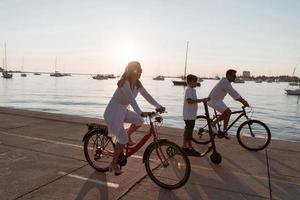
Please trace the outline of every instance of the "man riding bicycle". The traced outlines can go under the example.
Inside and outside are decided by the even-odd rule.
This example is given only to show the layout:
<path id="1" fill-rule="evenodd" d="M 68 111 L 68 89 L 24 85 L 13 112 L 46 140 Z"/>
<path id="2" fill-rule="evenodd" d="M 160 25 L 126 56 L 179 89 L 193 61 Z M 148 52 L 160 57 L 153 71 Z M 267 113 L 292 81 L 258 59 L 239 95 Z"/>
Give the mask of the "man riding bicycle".
<path id="1" fill-rule="evenodd" d="M 225 137 L 225 138 L 229 139 L 228 134 L 224 131 L 227 129 L 229 121 L 231 115 L 231 111 L 226 105 L 223 101 L 225 96 L 228 94 L 235 100 L 241 102 L 245 107 L 249 106 L 248 102 L 240 96 L 236 90 L 232 87 L 231 82 L 234 82 L 236 78 L 236 70 L 230 69 L 226 71 L 226 77 L 221 79 L 215 86 L 212 90 L 209 95 L 210 100 L 207 104 L 212 108 L 216 110 L 222 114 L 216 119 L 216 120 L 211 123 L 213 133 L 218 134 L 218 131 L 216 127 L 216 124 L 221 121 L 224 121 L 223 126 L 223 133 Z"/>

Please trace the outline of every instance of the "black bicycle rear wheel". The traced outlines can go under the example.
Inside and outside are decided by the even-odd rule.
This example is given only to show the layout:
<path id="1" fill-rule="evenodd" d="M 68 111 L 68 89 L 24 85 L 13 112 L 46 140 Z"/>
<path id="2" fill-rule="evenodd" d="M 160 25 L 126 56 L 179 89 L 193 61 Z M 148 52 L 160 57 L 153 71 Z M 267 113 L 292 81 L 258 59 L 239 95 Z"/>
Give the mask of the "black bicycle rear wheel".
<path id="1" fill-rule="evenodd" d="M 206 144 L 210 142 L 211 140 L 208 130 L 208 124 L 207 117 L 203 115 L 198 115 L 195 122 L 195 125 L 193 133 L 193 137 L 192 139 L 195 143 L 200 144 Z"/>
<path id="2" fill-rule="evenodd" d="M 91 130 L 87 135 L 84 141 L 84 153 L 85 157 L 89 164 L 91 166 L 96 170 L 101 172 L 105 172 L 109 170 L 108 167 L 112 159 L 114 151 L 114 144 L 112 141 L 111 137 L 107 136 L 107 133 L 104 133 L 100 131 L 102 130 L 94 129 L 96 130 Z"/>
<path id="3" fill-rule="evenodd" d="M 263 149 L 267 147 L 269 144 L 271 140 L 271 133 L 267 125 L 260 121 L 256 120 L 250 120 L 242 123 L 239 127 L 237 131 L 237 139 L 240 145 L 246 149 L 249 150 L 254 151 L 258 151 Z"/>
<path id="4" fill-rule="evenodd" d="M 188 180 L 190 175 L 191 169 L 190 163 L 188 158 L 178 145 L 169 141 L 165 140 L 160 140 L 156 146 L 153 142 L 150 147 L 145 153 L 144 162 L 145 160 L 145 167 L 148 174 L 151 179 L 158 185 L 163 188 L 168 189 L 175 189 L 180 187 L 184 185 Z M 160 152 L 159 147 L 161 150 Z"/>

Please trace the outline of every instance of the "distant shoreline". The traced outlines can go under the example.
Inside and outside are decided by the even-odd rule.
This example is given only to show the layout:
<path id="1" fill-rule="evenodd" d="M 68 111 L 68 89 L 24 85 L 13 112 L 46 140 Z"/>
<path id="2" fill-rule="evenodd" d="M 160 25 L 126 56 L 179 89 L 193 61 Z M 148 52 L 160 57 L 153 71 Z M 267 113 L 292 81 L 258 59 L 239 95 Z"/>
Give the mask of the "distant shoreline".
<path id="1" fill-rule="evenodd" d="M 255 76 L 247 77 L 239 76 L 236 78 L 242 79 L 246 81 L 258 81 L 256 80 L 263 81 L 282 82 L 300 82 L 300 77 L 295 76 L 281 75 L 277 76 L 273 76 L 259 75 L 260 76 Z M 23 71 L 15 71 L 9 70 L 8 73 L 25 73 L 32 74 L 37 73 L 50 75 L 54 72 L 43 72 Z M 74 73 L 64 72 L 64 74 L 77 75 L 86 75 L 90 76 L 97 75 L 97 73 Z M 200 79 L 207 80 L 217 80 L 220 78 L 214 77 L 203 77 L 199 76 Z M 182 76 L 170 76 L 160 75 L 163 76 L 165 78 L 182 78 Z M 103 75 L 113 75 L 115 74 L 102 74 L 98 73 L 98 74 Z M 4 71 L 3 70 L 0 66 L 0 72 Z M 151 75 L 147 75 L 146 77 L 152 77 Z M 121 75 L 116 75 L 116 78 L 120 76 Z"/>

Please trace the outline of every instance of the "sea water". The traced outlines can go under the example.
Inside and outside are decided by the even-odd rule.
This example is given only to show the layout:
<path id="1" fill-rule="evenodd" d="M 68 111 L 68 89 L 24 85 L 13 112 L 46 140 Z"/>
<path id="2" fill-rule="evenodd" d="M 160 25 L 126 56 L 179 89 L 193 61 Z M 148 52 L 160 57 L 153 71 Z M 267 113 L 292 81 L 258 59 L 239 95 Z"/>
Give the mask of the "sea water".
<path id="1" fill-rule="evenodd" d="M 20 74 L 14 74 L 13 79 L 0 79 L 0 106 L 30 110 L 92 117 L 103 118 L 103 114 L 106 106 L 114 92 L 117 86 L 116 84 L 118 79 L 98 80 L 93 79 L 88 75 L 77 75 L 61 77 L 52 77 L 47 74 L 43 74 L 39 76 L 30 74 L 26 77 L 21 77 Z M 271 131 L 273 139 L 278 139 L 294 141 L 300 141 L 300 100 L 299 96 L 292 96 L 286 95 L 284 89 L 288 88 L 288 83 L 256 83 L 251 81 L 247 81 L 243 84 L 232 83 L 233 87 L 239 92 L 241 96 L 247 100 L 253 109 L 248 109 L 250 118 L 260 120 L 267 124 Z M 184 124 L 182 117 L 183 100 L 185 88 L 181 86 L 174 86 L 171 81 L 176 79 L 167 78 L 163 81 L 156 81 L 149 77 L 142 77 L 141 80 L 144 86 L 148 91 L 159 103 L 167 108 L 167 113 L 163 114 L 164 119 L 163 126 L 183 128 Z M 201 87 L 196 87 L 198 98 L 206 98 L 218 80 L 205 80 L 201 83 Z M 241 104 L 227 95 L 223 101 L 234 111 L 241 109 Z M 155 108 L 147 102 L 143 97 L 138 96 L 137 101 L 143 111 L 151 111 Z M 198 109 L 198 114 L 204 114 L 204 109 L 203 104 L 199 104 Z M 233 128 L 230 134 L 235 134 L 239 122 Z M 209 114 L 213 114 L 212 109 Z M 244 121 L 243 117 L 240 122 Z"/>

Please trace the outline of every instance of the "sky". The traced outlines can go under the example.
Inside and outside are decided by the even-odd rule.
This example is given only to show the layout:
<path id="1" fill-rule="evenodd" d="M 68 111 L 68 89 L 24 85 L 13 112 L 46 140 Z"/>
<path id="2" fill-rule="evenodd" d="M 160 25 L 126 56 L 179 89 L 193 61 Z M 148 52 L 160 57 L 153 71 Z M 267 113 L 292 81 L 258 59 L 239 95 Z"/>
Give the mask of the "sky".
<path id="1" fill-rule="evenodd" d="M 236 69 L 240 75 L 243 71 L 250 71 L 252 75 L 291 75 L 300 55 L 300 1 L 293 0 L 205 0 L 87 0 L 0 0 L 0 57 L 4 58 L 4 42 L 7 47 L 7 65 L 10 70 L 20 70 L 24 56 L 24 71 L 39 71 L 50 72 L 54 71 L 55 60 L 57 57 L 57 70 L 64 72 L 87 73 L 105 73 L 122 74 L 127 63 L 132 60 L 140 61 L 145 76 L 164 75 L 182 75 L 184 71 L 187 41 L 189 45 L 187 61 L 187 73 L 191 73 L 201 76 L 223 76 L 228 68 Z M 300 62 L 295 74 L 300 77 Z"/>

